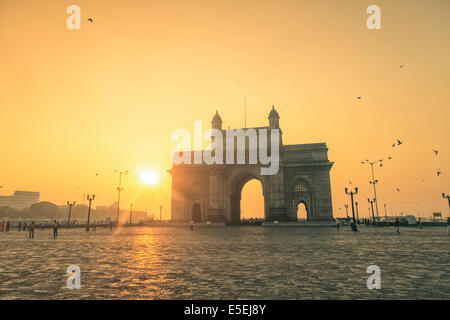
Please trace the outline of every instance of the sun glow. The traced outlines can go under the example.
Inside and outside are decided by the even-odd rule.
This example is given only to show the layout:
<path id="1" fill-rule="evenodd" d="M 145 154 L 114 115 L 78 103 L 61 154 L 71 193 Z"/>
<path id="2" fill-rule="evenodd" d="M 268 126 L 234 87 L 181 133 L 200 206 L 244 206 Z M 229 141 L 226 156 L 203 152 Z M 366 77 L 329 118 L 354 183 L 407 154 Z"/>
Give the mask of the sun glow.
<path id="1" fill-rule="evenodd" d="M 154 185 L 158 183 L 159 177 L 157 172 L 153 170 L 143 170 L 140 174 L 141 181 L 145 184 L 148 185 Z"/>

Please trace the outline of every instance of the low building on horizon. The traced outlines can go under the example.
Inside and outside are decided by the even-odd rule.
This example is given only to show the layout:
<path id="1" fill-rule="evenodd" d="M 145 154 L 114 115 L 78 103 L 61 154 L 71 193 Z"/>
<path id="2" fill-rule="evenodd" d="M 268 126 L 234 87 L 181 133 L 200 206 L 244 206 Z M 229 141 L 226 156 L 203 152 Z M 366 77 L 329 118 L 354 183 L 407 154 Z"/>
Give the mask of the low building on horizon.
<path id="1" fill-rule="evenodd" d="M 40 192 L 24 191 L 15 191 L 13 195 L 9 196 L 0 196 L 0 207 L 5 206 L 9 207 L 16 210 L 22 210 L 29 207 L 34 204 L 39 202 L 40 196 Z"/>

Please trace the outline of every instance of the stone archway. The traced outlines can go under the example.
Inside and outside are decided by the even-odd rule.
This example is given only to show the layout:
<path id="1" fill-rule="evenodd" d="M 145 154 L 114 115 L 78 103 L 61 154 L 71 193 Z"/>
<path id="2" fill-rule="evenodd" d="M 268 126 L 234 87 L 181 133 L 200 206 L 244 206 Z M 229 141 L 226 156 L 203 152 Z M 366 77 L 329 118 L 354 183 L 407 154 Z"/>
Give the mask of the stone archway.
<path id="1" fill-rule="evenodd" d="M 263 192 L 264 202 L 264 217 L 266 217 L 266 200 L 264 196 L 264 184 L 260 176 L 256 174 L 249 172 L 238 172 L 231 180 L 229 187 L 229 218 L 230 224 L 237 225 L 235 224 L 240 224 L 241 218 L 241 201 L 242 191 L 244 187 L 249 181 L 254 180 L 258 180 L 261 184 Z"/>
<path id="2" fill-rule="evenodd" d="M 202 220 L 201 208 L 200 205 L 198 203 L 194 203 L 194 204 L 192 208 L 192 216 L 191 214 L 192 221 L 197 222 L 203 221 Z"/>
<path id="3" fill-rule="evenodd" d="M 312 192 L 310 186 L 308 182 L 304 180 L 299 180 L 295 185 L 292 191 L 292 198 L 293 212 L 296 212 L 295 216 L 298 221 L 297 212 L 298 208 L 300 204 L 304 204 L 307 214 L 306 221 L 310 221 L 313 217 L 312 196 Z"/>
<path id="4" fill-rule="evenodd" d="M 309 211 L 309 210 L 306 203 L 304 201 L 300 201 L 297 206 L 297 220 L 300 221 L 308 221 Z M 304 208 L 305 214 L 305 215 L 300 214 L 300 211 L 303 211 Z"/>
<path id="5" fill-rule="evenodd" d="M 221 222 L 233 224 L 240 222 L 241 191 L 246 182 L 252 179 L 258 179 L 262 185 L 264 201 L 264 221 L 292 222 L 297 221 L 297 206 L 302 200 L 308 209 L 308 221 L 333 221 L 330 175 L 330 170 L 334 163 L 328 160 L 328 148 L 325 143 L 283 144 L 283 133 L 279 125 L 279 115 L 273 106 L 268 117 L 268 124 L 264 126 L 223 130 L 221 118 L 217 111 L 211 122 L 211 126 L 219 137 L 222 132 L 222 150 L 227 151 L 215 158 L 214 163 L 203 161 L 197 162 L 199 154 L 204 161 L 206 156 L 211 154 L 205 150 L 194 150 L 173 153 L 177 160 L 170 171 L 172 178 L 172 197 L 171 208 L 173 221 L 190 221 L 194 203 L 199 203 L 201 209 L 202 221 Z M 272 142 L 262 148 L 260 144 L 266 133 L 276 132 L 274 138 L 279 140 L 277 157 L 272 158 Z M 268 173 L 267 168 L 276 168 L 275 172 Z M 243 133 L 245 139 L 238 139 Z M 271 160 L 266 164 L 266 157 Z M 229 141 L 228 137 L 232 138 L 233 142 Z M 298 182 L 305 181 L 304 185 Z"/>

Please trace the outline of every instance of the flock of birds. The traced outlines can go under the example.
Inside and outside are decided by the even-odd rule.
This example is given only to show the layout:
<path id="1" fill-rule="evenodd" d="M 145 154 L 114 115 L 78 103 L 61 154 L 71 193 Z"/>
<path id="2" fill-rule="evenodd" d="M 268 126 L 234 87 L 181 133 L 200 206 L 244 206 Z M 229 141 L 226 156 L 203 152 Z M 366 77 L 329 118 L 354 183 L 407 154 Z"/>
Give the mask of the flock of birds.
<path id="1" fill-rule="evenodd" d="M 397 141 L 392 144 L 393 149 L 394 148 L 402 145 L 403 143 L 404 142 L 399 139 L 397 139 Z M 436 172 L 435 172 L 437 176 L 440 176 L 442 173 L 443 172 L 439 169 L 438 168 Z M 435 153 L 435 156 L 438 156 L 439 151 L 435 149 L 434 149 L 431 151 Z M 381 159 L 379 160 L 380 164 L 379 167 L 383 167 L 383 159 Z M 400 65 L 400 69 L 403 69 L 407 66 L 405 65 Z M 362 99 L 362 96 L 357 96 L 357 99 L 360 100 Z M 393 158 L 390 156 L 388 156 L 388 160 L 390 160 Z M 396 188 L 397 192 L 400 192 L 400 190 L 398 187 Z M 424 182 L 425 180 L 423 179 L 420 181 Z M 368 162 L 369 162 L 369 160 L 365 160 Z M 348 183 L 351 184 L 351 181 Z"/>
<path id="2" fill-rule="evenodd" d="M 393 148 L 395 148 L 403 144 L 403 141 L 399 140 L 401 139 L 396 139 L 398 140 L 393 144 L 392 145 Z M 438 156 L 439 152 L 439 150 L 434 149 L 430 150 L 433 152 L 435 156 Z M 435 172 L 438 177 L 442 174 L 442 171 L 439 169 Z M 383 159 L 381 159 L 379 160 L 380 164 L 379 167 L 383 167 Z M 399 192 L 400 192 L 400 188 L 398 187 L 396 187 L 396 191 Z M 390 156 L 388 156 L 388 160 L 390 160 L 393 158 Z M 426 181 L 424 180 L 426 179 L 421 179 L 422 182 Z M 366 161 L 368 161 L 367 159 Z"/>

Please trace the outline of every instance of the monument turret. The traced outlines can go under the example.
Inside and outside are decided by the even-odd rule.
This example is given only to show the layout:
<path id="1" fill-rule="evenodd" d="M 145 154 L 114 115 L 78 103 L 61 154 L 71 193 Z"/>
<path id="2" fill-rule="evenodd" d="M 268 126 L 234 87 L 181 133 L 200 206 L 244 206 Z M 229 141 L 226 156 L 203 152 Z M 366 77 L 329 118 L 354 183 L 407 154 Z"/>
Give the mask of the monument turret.
<path id="1" fill-rule="evenodd" d="M 278 113 L 274 107 L 273 105 L 268 117 L 269 121 L 269 128 L 274 129 L 279 129 L 279 119 L 280 117 Z"/>

